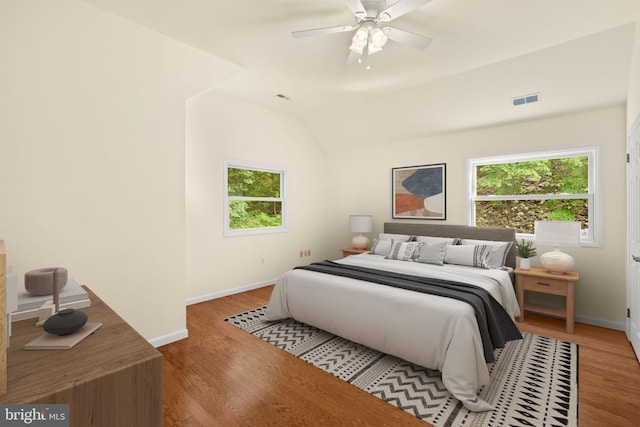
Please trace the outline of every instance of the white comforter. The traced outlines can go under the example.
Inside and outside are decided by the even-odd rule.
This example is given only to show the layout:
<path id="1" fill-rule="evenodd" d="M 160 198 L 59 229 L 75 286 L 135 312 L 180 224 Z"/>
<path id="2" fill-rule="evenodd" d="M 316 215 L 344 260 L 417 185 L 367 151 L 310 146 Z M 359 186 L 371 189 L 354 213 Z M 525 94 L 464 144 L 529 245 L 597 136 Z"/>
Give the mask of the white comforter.
<path id="1" fill-rule="evenodd" d="M 444 386 L 471 411 L 491 410 L 492 406 L 478 398 L 478 390 L 489 381 L 488 367 L 484 359 L 482 343 L 474 312 L 470 305 L 457 300 L 415 292 L 338 276 L 303 270 L 291 270 L 284 274 L 276 284 L 266 311 L 266 320 L 276 320 L 290 317 L 348 339 L 425 367 L 441 371 Z M 415 275 L 443 278 L 475 284 L 488 290 L 513 318 L 519 315 L 518 304 L 508 272 L 496 269 L 483 269 L 445 264 L 441 266 L 385 259 L 379 255 L 363 254 L 348 257 L 336 262 Z"/>

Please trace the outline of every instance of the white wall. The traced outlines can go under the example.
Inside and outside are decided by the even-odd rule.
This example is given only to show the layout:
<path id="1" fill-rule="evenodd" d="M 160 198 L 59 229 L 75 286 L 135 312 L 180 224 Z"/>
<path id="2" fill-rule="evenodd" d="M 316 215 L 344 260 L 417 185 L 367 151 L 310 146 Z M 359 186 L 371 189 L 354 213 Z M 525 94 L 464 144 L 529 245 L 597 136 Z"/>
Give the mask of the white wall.
<path id="1" fill-rule="evenodd" d="M 22 282 L 25 271 L 40 267 L 67 266 L 70 276 L 93 290 L 148 340 L 186 331 L 184 170 L 185 100 L 224 79 L 236 67 L 77 0 L 22 0 L 0 2 L 0 201 L 0 238 L 5 240 L 9 262 Z"/>
<path id="2" fill-rule="evenodd" d="M 630 75 L 627 103 L 627 129 L 629 129 L 633 123 L 633 122 L 640 114 L 640 20 L 636 23 L 634 44 L 633 48 Z"/>
<path id="3" fill-rule="evenodd" d="M 325 183 L 327 177 L 324 153 L 298 119 L 211 91 L 188 102 L 187 113 L 186 180 L 187 292 L 191 303 L 226 294 L 236 288 L 272 283 L 285 271 L 294 266 L 329 257 L 337 257 L 339 252 L 333 241 L 326 236 L 326 215 L 332 208 L 327 203 L 333 201 L 333 194 L 327 194 Z M 288 219 L 289 231 L 284 233 L 229 237 L 223 237 L 223 162 L 224 158 L 283 166 L 287 169 L 289 206 Z M 300 250 L 311 250 L 311 257 L 299 258 Z"/>
<path id="4" fill-rule="evenodd" d="M 383 222 L 391 220 L 391 168 L 397 167 L 438 163 L 446 163 L 447 171 L 447 224 L 465 224 L 466 159 L 470 158 L 598 144 L 604 145 L 604 196 L 605 237 L 604 248 L 567 248 L 566 251 L 575 257 L 580 278 L 576 291 L 576 314 L 581 320 L 617 328 L 623 328 L 626 304 L 625 263 L 626 224 L 625 143 L 625 107 L 620 106 L 600 110 L 530 122 L 434 137 L 358 150 L 328 153 L 329 177 L 329 192 L 334 203 L 327 230 L 331 230 L 328 238 L 339 244 L 348 245 L 350 235 L 342 219 L 351 213 L 362 212 L 374 215 L 375 231 L 369 237 L 382 230 Z M 365 165 L 365 173 L 353 174 L 353 164 Z"/>

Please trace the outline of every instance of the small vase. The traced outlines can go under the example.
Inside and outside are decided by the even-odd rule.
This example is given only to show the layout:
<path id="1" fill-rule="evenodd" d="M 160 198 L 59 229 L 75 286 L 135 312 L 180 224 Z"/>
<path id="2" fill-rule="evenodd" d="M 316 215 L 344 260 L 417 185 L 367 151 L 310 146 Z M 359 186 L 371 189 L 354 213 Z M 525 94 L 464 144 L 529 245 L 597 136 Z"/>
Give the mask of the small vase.
<path id="1" fill-rule="evenodd" d="M 528 258 L 521 258 L 520 263 L 520 269 L 525 270 L 529 270 L 530 268 L 530 259 Z"/>

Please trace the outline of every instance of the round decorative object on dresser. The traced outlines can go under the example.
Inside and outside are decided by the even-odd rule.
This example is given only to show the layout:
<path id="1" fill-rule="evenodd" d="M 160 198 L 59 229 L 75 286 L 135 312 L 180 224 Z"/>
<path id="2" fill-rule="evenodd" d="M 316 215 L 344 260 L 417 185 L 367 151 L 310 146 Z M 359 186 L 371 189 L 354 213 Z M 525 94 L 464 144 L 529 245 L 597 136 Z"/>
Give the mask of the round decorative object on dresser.
<path id="1" fill-rule="evenodd" d="M 557 247 L 554 250 L 543 254 L 540 257 L 540 261 L 543 268 L 554 274 L 564 274 L 573 271 L 575 264 L 575 260 L 570 255 L 560 251 Z"/>
<path id="2" fill-rule="evenodd" d="M 54 273 L 62 274 L 60 290 L 67 284 L 67 270 L 64 268 L 40 268 L 42 269 L 31 270 L 25 274 L 25 288 L 28 293 L 36 296 L 53 294 Z"/>
<path id="3" fill-rule="evenodd" d="M 88 319 L 87 315 L 81 311 L 73 309 L 63 309 L 56 314 L 48 318 L 43 325 L 43 329 L 50 334 L 63 336 L 64 335 L 69 335 L 84 326 Z"/>

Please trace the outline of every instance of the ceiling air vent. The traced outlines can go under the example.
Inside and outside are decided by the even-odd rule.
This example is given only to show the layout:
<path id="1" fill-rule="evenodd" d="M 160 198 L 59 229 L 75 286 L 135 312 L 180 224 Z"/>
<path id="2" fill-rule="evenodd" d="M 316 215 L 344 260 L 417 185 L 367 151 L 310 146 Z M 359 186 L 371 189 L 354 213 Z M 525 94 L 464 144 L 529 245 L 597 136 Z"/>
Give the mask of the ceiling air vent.
<path id="1" fill-rule="evenodd" d="M 526 95 L 518 97 L 512 99 L 513 105 L 516 106 L 533 103 L 537 102 L 540 100 L 540 96 L 538 92 L 534 94 Z"/>

